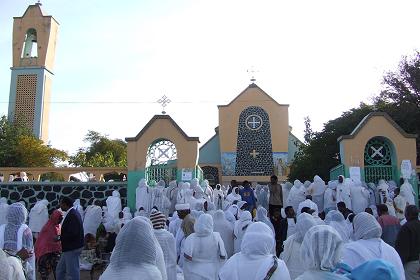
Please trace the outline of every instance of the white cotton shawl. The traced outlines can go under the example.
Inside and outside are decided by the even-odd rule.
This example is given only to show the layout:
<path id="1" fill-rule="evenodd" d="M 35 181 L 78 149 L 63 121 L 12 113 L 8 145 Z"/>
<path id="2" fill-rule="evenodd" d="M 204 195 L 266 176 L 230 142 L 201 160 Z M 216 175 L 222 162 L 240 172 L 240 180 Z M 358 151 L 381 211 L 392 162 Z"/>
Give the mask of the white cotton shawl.
<path id="1" fill-rule="evenodd" d="M 157 265 L 158 259 L 158 248 L 155 242 L 156 238 L 155 238 L 151 224 L 140 217 L 136 217 L 126 224 L 121 230 L 117 237 L 115 247 L 111 256 L 110 263 L 105 271 L 99 279 L 104 280 L 125 279 L 132 280 L 155 279 L 159 280 L 163 279 L 160 271 Z"/>
<path id="2" fill-rule="evenodd" d="M 23 268 L 20 262 L 17 258 L 13 257 L 9 257 L 4 253 L 2 249 L 0 249 L 0 280 L 24 280 L 26 279 L 23 271 Z"/>
<path id="3" fill-rule="evenodd" d="M 339 233 L 341 238 L 342 238 L 343 242 L 348 242 L 350 238 L 351 232 L 350 232 L 346 221 L 342 213 L 336 210 L 332 210 L 327 213 L 325 220 L 325 223 L 333 228 Z"/>
<path id="4" fill-rule="evenodd" d="M 34 232 L 39 233 L 44 225 L 46 224 L 49 218 L 47 206 L 48 206 L 48 201 L 46 200 L 40 200 L 42 201 L 38 201 L 30 211 L 29 214 L 29 223 L 28 225 L 30 229 Z"/>
<path id="5" fill-rule="evenodd" d="M 233 230 L 233 224 L 230 222 L 225 218 L 225 213 L 221 210 L 217 210 L 219 211 L 216 211 L 213 217 L 214 225 L 213 223 L 213 228 L 214 232 L 218 232 L 220 235 L 224 243 L 228 258 L 230 258 L 233 254 L 234 247 Z"/>
<path id="6" fill-rule="evenodd" d="M 190 259 L 184 259 L 184 275 L 185 279 L 206 279 L 210 280 L 217 279 L 218 272 L 220 267 L 227 255 L 224 246 L 224 244 L 218 232 L 213 232 L 213 220 L 210 214 L 202 214 L 194 225 L 195 232 L 189 235 L 184 242 L 184 254 L 192 258 Z"/>
<path id="7" fill-rule="evenodd" d="M 270 227 L 270 228 L 273 232 L 273 234 L 275 234 L 275 230 L 273 225 L 267 216 L 267 212 L 268 213 L 266 209 L 262 207 L 259 207 L 257 208 L 256 221 L 265 223 L 266 225 Z"/>
<path id="8" fill-rule="evenodd" d="M 6 218 L 7 210 L 9 206 L 7 203 L 7 199 L 3 197 L 1 198 L 0 199 L 0 225 L 5 224 L 7 222 Z"/>
<path id="9" fill-rule="evenodd" d="M 177 263 L 176 265 L 177 258 L 175 240 L 174 236 L 171 233 L 164 229 L 155 229 L 154 232 L 157 239 L 162 249 L 164 257 L 166 269 L 167 276 L 168 280 L 177 280 Z"/>
<path id="10" fill-rule="evenodd" d="M 150 212 L 152 207 L 151 202 L 152 204 L 152 190 L 147 184 L 145 179 L 141 179 L 138 184 L 138 186 L 136 189 L 136 210 L 140 209 L 142 206 L 148 215 Z"/>
<path id="11" fill-rule="evenodd" d="M 83 226 L 84 232 L 85 235 L 89 233 L 95 236 L 98 228 L 102 221 L 102 210 L 99 206 L 93 205 L 89 205 L 86 209 L 85 217 L 83 222 Z"/>
<path id="12" fill-rule="evenodd" d="M 305 235 L 301 247 L 301 256 L 305 270 L 315 270 L 330 271 L 336 267 L 340 260 L 341 249 L 343 245 L 343 241 L 337 231 L 330 226 L 326 225 L 316 225 L 318 226 L 311 227 Z"/>
<path id="13" fill-rule="evenodd" d="M 234 229 L 234 252 L 236 253 L 240 251 L 242 241 L 245 231 L 246 233 L 247 228 L 252 222 L 252 216 L 250 212 L 248 211 L 243 211 L 241 215 L 239 220 L 235 222 Z"/>
<path id="14" fill-rule="evenodd" d="M 241 251 L 230 258 L 222 268 L 219 274 L 220 280 L 238 280 L 242 279 L 259 280 L 264 279 L 274 263 L 274 256 L 272 253 L 272 249 L 275 245 L 274 235 L 269 227 L 265 223 L 257 222 L 250 225 L 244 236 L 244 239 L 241 246 Z M 287 268 L 283 261 L 276 259 L 278 266 L 270 279 L 275 280 L 289 280 L 290 276 Z"/>
<path id="15" fill-rule="evenodd" d="M 106 199 L 106 204 L 108 213 L 112 219 L 117 219 L 122 209 L 120 195 L 118 191 L 113 191 L 111 196 Z"/>

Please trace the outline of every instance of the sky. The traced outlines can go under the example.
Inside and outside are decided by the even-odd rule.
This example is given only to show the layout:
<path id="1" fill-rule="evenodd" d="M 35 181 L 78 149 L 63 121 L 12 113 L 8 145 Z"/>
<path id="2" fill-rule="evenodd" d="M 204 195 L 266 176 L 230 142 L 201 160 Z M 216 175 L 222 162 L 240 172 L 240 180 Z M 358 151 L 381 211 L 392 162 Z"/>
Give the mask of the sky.
<path id="1" fill-rule="evenodd" d="M 201 0 L 127 0 L 123 1 L 95 0 L 41 0 L 44 15 L 51 15 L 60 23 L 57 46 L 50 111 L 49 137 L 51 146 L 73 153 L 80 147 L 86 145 L 83 139 L 88 130 L 94 130 L 108 135 L 112 138 L 134 137 L 154 115 L 160 113 L 162 109 L 156 101 L 165 94 L 172 101 L 165 109 L 189 136 L 199 137 L 202 145 L 213 135 L 218 123 L 217 105 L 227 104 L 249 85 L 250 75 L 246 70 L 255 69 L 256 84 L 281 104 L 289 104 L 289 124 L 296 136 L 303 139 L 304 117 L 309 115 L 314 130 L 321 130 L 324 123 L 362 102 L 368 102 L 380 91 L 383 74 L 396 69 L 403 55 L 412 55 L 416 49 L 420 49 L 420 1 L 379 1 L 303 0 L 299 1 Z M 14 16 L 22 16 L 28 6 L 36 1 L 18 0 L 0 0 L 0 115 L 7 115 L 12 57 L 12 28 Z"/>

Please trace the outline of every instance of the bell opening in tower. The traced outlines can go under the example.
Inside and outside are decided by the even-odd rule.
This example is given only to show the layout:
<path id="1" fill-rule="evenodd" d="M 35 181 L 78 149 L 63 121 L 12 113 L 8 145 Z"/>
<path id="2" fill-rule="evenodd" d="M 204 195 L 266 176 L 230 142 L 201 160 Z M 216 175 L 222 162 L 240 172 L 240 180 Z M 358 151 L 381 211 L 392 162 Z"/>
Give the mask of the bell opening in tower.
<path id="1" fill-rule="evenodd" d="M 38 57 L 38 52 L 37 37 L 37 33 L 35 29 L 31 28 L 27 31 L 25 38 L 25 39 L 23 47 L 22 56 L 23 58 Z"/>

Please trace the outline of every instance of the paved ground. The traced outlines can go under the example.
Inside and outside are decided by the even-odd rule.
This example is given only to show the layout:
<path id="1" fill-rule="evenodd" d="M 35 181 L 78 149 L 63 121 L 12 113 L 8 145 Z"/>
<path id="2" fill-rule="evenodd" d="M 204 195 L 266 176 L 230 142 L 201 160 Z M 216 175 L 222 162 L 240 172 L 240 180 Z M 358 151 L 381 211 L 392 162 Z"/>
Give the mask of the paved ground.
<path id="1" fill-rule="evenodd" d="M 90 272 L 88 271 L 81 271 L 81 280 L 90 280 Z M 96 272 L 93 279 L 95 280 L 98 280 L 100 275 L 97 273 Z M 54 278 L 52 274 L 51 273 L 49 280 L 53 280 Z M 38 280 L 40 279 L 39 274 L 38 276 Z"/>

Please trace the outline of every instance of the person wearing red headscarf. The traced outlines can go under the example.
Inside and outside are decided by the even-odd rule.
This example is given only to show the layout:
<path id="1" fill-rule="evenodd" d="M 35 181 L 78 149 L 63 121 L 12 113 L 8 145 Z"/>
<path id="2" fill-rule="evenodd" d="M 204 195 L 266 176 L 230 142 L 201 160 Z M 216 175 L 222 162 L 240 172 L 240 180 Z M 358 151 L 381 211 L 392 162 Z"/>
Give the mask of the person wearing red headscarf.
<path id="1" fill-rule="evenodd" d="M 56 279 L 55 271 L 61 254 L 62 249 L 60 240 L 61 228 L 60 224 L 63 218 L 63 213 L 59 210 L 55 210 L 51 215 L 47 223 L 43 227 L 35 244 L 35 254 L 37 262 L 39 272 L 42 280 L 48 279 L 50 272 L 52 271 L 54 275 L 54 279 Z"/>

